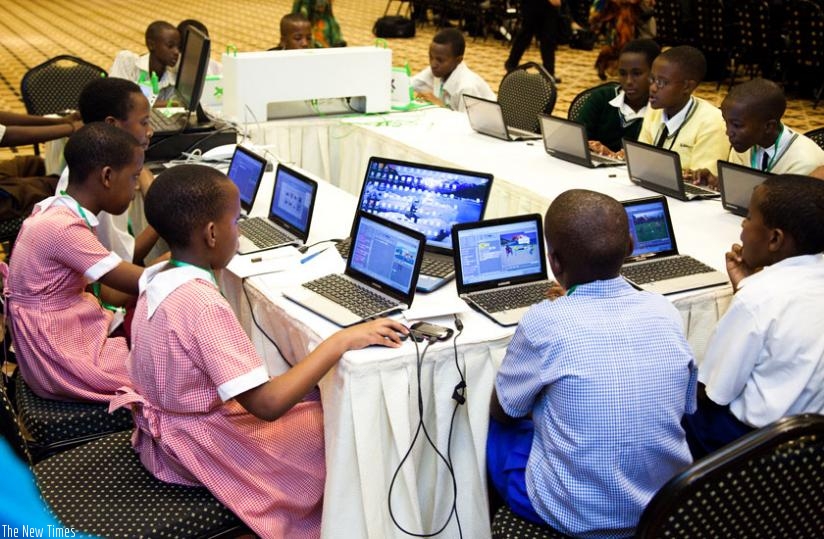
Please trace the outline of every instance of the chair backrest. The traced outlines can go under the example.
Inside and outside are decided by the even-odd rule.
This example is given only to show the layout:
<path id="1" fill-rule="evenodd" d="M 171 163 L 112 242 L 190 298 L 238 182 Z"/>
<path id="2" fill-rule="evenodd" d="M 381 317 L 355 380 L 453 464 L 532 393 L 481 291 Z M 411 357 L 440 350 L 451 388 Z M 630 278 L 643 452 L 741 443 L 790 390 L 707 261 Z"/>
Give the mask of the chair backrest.
<path id="1" fill-rule="evenodd" d="M 784 53 L 785 62 L 790 66 L 804 70 L 810 68 L 818 68 L 824 65 L 824 12 L 819 5 L 809 0 L 786 0 L 784 8 L 785 12 L 784 33 L 786 41 L 786 47 Z"/>
<path id="2" fill-rule="evenodd" d="M 821 128 L 814 129 L 805 133 L 805 135 L 811 139 L 820 147 L 824 150 L 824 127 L 819 127 Z"/>
<path id="3" fill-rule="evenodd" d="M 28 450 L 28 447 L 21 429 L 18 416 L 7 393 L 7 381 L 4 374 L 0 379 L 0 434 L 7 441 L 9 445 L 20 458 L 30 466 L 32 462 L 32 458 Z"/>
<path id="4" fill-rule="evenodd" d="M 568 112 L 568 120 L 577 121 L 581 111 L 586 102 L 588 101 L 595 91 L 599 90 L 605 87 L 611 87 L 616 88 L 620 85 L 616 82 L 607 82 L 594 87 L 584 90 L 575 96 L 570 104 Z"/>
<path id="5" fill-rule="evenodd" d="M 550 114 L 554 107 L 557 96 L 557 91 L 551 75 L 541 66 L 533 62 L 529 62 L 520 66 L 506 75 L 501 81 L 498 92 L 498 99 L 507 125 L 537 133 L 539 129 L 538 113 Z M 536 73 L 530 73 L 528 69 L 534 69 Z"/>
<path id="6" fill-rule="evenodd" d="M 640 520 L 636 533 L 637 538 L 680 537 L 822 537 L 824 528 L 824 415 L 805 414 L 786 418 L 750 433 L 722 449 L 696 462 L 688 469 L 665 484 L 648 504 Z"/>
<path id="7" fill-rule="evenodd" d="M 731 43 L 734 53 L 739 61 L 745 63 L 754 63 L 759 64 L 765 61 L 771 48 L 778 44 L 772 43 L 769 38 L 771 33 L 770 20 L 770 6 L 767 0 L 744 0 L 733 4 L 733 20 L 735 21 Z"/>
<path id="8" fill-rule="evenodd" d="M 62 55 L 50 59 L 28 70 L 21 80 L 21 94 L 28 113 L 36 115 L 54 114 L 69 109 L 77 109 L 80 94 L 87 84 L 106 75 L 106 71 L 95 65 L 73 56 Z"/>
<path id="9" fill-rule="evenodd" d="M 721 0 L 705 0 L 695 3 L 696 28 L 697 32 L 697 46 L 701 49 L 704 54 L 725 52 L 727 49 L 727 43 L 725 33 L 726 22 L 724 10 L 724 2 Z"/>
<path id="10" fill-rule="evenodd" d="M 695 26 L 694 13 L 680 0 L 656 0 L 654 7 L 654 14 L 656 26 L 656 41 L 662 45 L 679 45 L 688 44 L 692 41 L 695 34 Z"/>

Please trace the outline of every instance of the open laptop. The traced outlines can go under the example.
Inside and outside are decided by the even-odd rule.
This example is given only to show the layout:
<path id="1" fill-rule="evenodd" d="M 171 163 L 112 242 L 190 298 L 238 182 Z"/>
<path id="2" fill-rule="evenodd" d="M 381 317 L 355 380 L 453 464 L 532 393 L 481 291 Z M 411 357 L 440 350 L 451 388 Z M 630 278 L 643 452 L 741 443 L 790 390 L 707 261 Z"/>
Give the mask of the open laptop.
<path id="1" fill-rule="evenodd" d="M 238 223 L 240 233 L 238 254 L 243 255 L 285 245 L 302 245 L 308 237 L 317 190 L 317 183 L 297 171 L 283 165 L 279 164 L 276 171 L 275 181 L 267 217 L 248 217 L 260 186 L 267 163 L 266 159 L 242 146 L 237 145 L 227 174 L 239 189 L 242 213 L 241 219 Z"/>
<path id="2" fill-rule="evenodd" d="M 202 92 L 210 58 L 210 38 L 198 30 L 190 26 L 181 49 L 181 55 L 176 79 L 174 96 L 171 100 L 175 106 L 181 106 L 185 108 L 186 112 L 168 116 L 163 113 L 162 108 L 152 108 L 149 120 L 155 137 L 173 134 L 192 129 L 211 129 L 213 125 L 199 107 Z M 197 121 L 191 123 L 192 113 Z"/>
<path id="3" fill-rule="evenodd" d="M 541 135 L 525 130 L 507 125 L 501 107 L 498 102 L 466 94 L 464 94 L 463 99 L 468 118 L 471 126 L 476 132 L 509 141 L 524 140 L 535 140 L 540 139 Z"/>
<path id="4" fill-rule="evenodd" d="M 687 255 L 679 255 L 666 199 L 663 195 L 622 202 L 628 217 L 630 234 L 633 240 L 634 250 L 625 261 L 620 273 L 632 284 L 642 289 L 663 294 L 669 294 L 718 285 L 726 284 L 728 280 L 726 275 Z"/>
<path id="5" fill-rule="evenodd" d="M 457 292 L 469 305 L 503 326 L 516 325 L 531 306 L 547 297 L 547 293 L 552 283 L 548 278 L 541 215 L 529 214 L 479 222 L 454 225 L 452 233 L 453 249 L 455 259 Z"/>
<path id="6" fill-rule="evenodd" d="M 592 153 L 589 148 L 585 126 L 580 123 L 540 113 L 539 119 L 545 150 L 551 156 L 580 165 L 592 168 L 604 166 L 620 166 L 626 164 L 623 160 Z"/>
<path id="7" fill-rule="evenodd" d="M 635 141 L 624 139 L 623 143 L 628 170 L 631 181 L 655 192 L 662 194 L 684 201 L 699 199 L 720 197 L 720 193 L 705 187 L 694 185 L 684 182 L 680 160 L 680 156 L 676 152 Z"/>
<path id="8" fill-rule="evenodd" d="M 419 280 L 417 286 L 418 290 L 425 293 L 437 289 L 452 279 L 455 273 L 452 251 L 451 228 L 458 223 L 479 221 L 483 219 L 493 180 L 492 174 L 403 161 L 381 157 L 371 157 L 367 166 L 367 170 L 359 200 L 358 209 L 393 221 L 424 234 L 426 238 L 426 247 Z M 342 256 L 346 257 L 349 242 L 342 242 L 337 245 Z"/>
<path id="9" fill-rule="evenodd" d="M 344 274 L 332 274 L 305 283 L 301 286 L 284 292 L 284 296 L 338 325 L 345 327 L 396 311 L 408 309 L 413 300 L 426 240 L 421 233 L 373 215 L 359 211 L 355 219 L 353 246 L 349 254 Z"/>
<path id="10" fill-rule="evenodd" d="M 735 215 L 746 216 L 748 212 L 750 200 L 754 189 L 772 174 L 745 166 L 718 160 L 718 179 L 722 205 L 726 209 Z"/>

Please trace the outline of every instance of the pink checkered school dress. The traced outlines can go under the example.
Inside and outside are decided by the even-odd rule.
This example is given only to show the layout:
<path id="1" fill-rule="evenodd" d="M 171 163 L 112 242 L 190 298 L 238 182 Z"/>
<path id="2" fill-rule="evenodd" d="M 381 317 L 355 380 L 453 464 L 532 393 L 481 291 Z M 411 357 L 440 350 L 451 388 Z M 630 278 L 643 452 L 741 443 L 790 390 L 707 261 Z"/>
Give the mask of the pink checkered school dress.
<path id="1" fill-rule="evenodd" d="M 5 288 L 18 365 L 22 376 L 35 393 L 41 397 L 62 400 L 108 401 L 117 389 L 129 381 L 126 363 L 129 351 L 125 338 L 108 338 L 108 330 L 113 314 L 102 308 L 95 297 L 84 290 L 86 286 L 118 265 L 122 260 L 111 253 L 99 242 L 87 223 L 77 212 L 75 202 L 70 197 L 52 197 L 38 204 L 22 225 L 10 262 Z M 92 224 L 96 224 L 95 217 L 91 215 Z"/>
<path id="2" fill-rule="evenodd" d="M 264 365 L 225 299 L 221 295 L 206 272 L 195 268 L 173 268 L 162 264 L 145 271 L 133 323 L 133 351 L 129 366 L 133 385 L 111 401 L 111 409 L 131 403 L 136 426 L 133 443 L 144 465 L 160 480 L 187 485 L 204 485 L 262 538 L 319 538 L 325 471 L 322 410 L 318 400 L 301 402 L 274 423 L 261 420 L 248 413 L 233 397 L 268 380 Z M 168 295 L 152 295 L 152 281 L 158 280 L 154 270 L 166 266 L 158 275 L 188 272 L 192 279 L 177 283 Z M 222 400 L 218 389 L 232 392 Z M 156 306 L 149 318 L 149 303 Z"/>

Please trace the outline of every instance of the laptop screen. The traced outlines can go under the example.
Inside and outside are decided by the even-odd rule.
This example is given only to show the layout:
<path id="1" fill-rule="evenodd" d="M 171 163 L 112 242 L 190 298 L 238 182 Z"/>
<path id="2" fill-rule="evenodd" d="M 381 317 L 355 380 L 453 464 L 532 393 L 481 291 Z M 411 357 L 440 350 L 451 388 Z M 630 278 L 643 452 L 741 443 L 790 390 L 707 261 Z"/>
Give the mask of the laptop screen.
<path id="1" fill-rule="evenodd" d="M 507 138 L 507 129 L 502 110 L 499 103 L 470 95 L 464 94 L 464 103 L 467 113 L 468 119 L 472 128 L 479 133 L 491 135 L 501 138 Z"/>
<path id="2" fill-rule="evenodd" d="M 546 153 L 552 154 L 559 152 L 565 155 L 576 157 L 583 160 L 588 159 L 587 143 L 585 130 L 584 126 L 578 123 L 546 115 L 539 115 Z"/>
<path id="3" fill-rule="evenodd" d="M 460 277 L 462 285 L 476 285 L 481 283 L 520 280 L 526 277 L 539 276 L 546 279 L 546 272 L 540 216 L 534 215 L 488 221 L 474 226 L 456 229 L 455 235 L 460 259 Z"/>
<path id="4" fill-rule="evenodd" d="M 632 258 L 659 254 L 663 255 L 676 254 L 677 250 L 665 197 L 655 197 L 623 202 L 629 223 L 629 229 L 633 242 Z"/>
<path id="5" fill-rule="evenodd" d="M 278 165 L 269 217 L 286 225 L 291 230 L 298 232 L 305 240 L 305 235 L 309 228 L 317 189 L 317 184 L 299 173 L 283 165 Z"/>
<path id="6" fill-rule="evenodd" d="M 729 163 L 725 161 L 718 161 L 719 185 L 722 197 L 722 204 L 724 208 L 737 215 L 744 216 L 748 213 L 749 205 L 753 190 L 772 174 L 747 167 Z"/>
<path id="7" fill-rule="evenodd" d="M 655 185 L 667 193 L 680 193 L 682 181 L 679 155 L 676 152 L 624 139 L 625 155 L 630 176 L 633 181 L 639 181 Z"/>
<path id="8" fill-rule="evenodd" d="M 266 159 L 239 145 L 236 148 L 231 161 L 227 175 L 235 184 L 238 188 L 240 192 L 241 208 L 248 213 L 252 208 L 256 194 L 259 188 L 266 165 Z"/>
<path id="9" fill-rule="evenodd" d="M 428 247 L 444 252 L 451 251 L 451 229 L 454 224 L 478 221 L 483 218 L 493 179 L 491 174 L 461 170 L 376 157 L 372 157 L 369 161 L 359 203 L 359 209 L 395 222 L 424 234 Z"/>
<path id="10" fill-rule="evenodd" d="M 419 236 L 413 235 L 403 228 L 390 226 L 370 217 L 368 214 L 360 213 L 360 218 L 356 218 L 356 228 L 347 267 L 347 273 L 354 271 L 403 295 L 413 294 L 416 283 L 416 271 L 420 268 L 419 251 L 423 249 L 423 243 L 419 240 Z"/>

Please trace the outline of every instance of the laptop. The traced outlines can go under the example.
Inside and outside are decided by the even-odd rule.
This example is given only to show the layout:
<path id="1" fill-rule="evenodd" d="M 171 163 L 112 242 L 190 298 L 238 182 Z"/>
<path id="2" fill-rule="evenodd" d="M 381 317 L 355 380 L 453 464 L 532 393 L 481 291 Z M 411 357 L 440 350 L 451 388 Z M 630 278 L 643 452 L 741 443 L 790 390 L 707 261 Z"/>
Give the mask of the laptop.
<path id="1" fill-rule="evenodd" d="M 367 166 L 367 170 L 359 200 L 358 209 L 393 221 L 424 234 L 427 240 L 420 277 L 417 285 L 418 291 L 426 293 L 435 290 L 451 280 L 455 273 L 452 251 L 451 228 L 458 223 L 479 221 L 483 219 L 493 180 L 492 174 L 403 161 L 381 157 L 371 157 Z M 342 242 L 337 245 L 342 256 L 346 257 L 349 242 Z"/>
<path id="2" fill-rule="evenodd" d="M 631 181 L 655 192 L 662 194 L 684 201 L 699 199 L 720 197 L 720 193 L 705 187 L 685 183 L 683 178 L 680 157 L 677 152 L 630 140 L 624 139 L 623 143 L 628 170 Z"/>
<path id="3" fill-rule="evenodd" d="M 679 255 L 666 198 L 662 196 L 656 196 L 622 202 L 628 217 L 630 234 L 633 240 L 634 250 L 625 260 L 621 273 L 629 282 L 638 288 L 666 295 L 696 289 L 725 284 L 729 281 L 726 275 L 687 255 Z"/>
<path id="4" fill-rule="evenodd" d="M 722 205 L 726 209 L 735 215 L 746 216 L 748 212 L 750 200 L 754 189 L 772 174 L 745 166 L 718 160 L 718 179 Z"/>
<path id="5" fill-rule="evenodd" d="M 344 274 L 332 274 L 308 282 L 284 292 L 284 296 L 338 325 L 345 327 L 394 312 L 407 309 L 411 306 L 423 257 L 425 238 L 421 233 L 368 213 L 359 211 L 355 218 L 353 246 L 348 257 Z"/>
<path id="6" fill-rule="evenodd" d="M 242 146 L 236 146 L 227 174 L 239 189 L 242 215 L 238 225 L 240 234 L 238 254 L 243 255 L 286 245 L 303 245 L 308 237 L 317 190 L 317 183 L 297 171 L 283 165 L 279 164 L 276 171 L 275 181 L 267 217 L 248 217 L 258 192 L 267 163 L 266 159 Z"/>
<path id="7" fill-rule="evenodd" d="M 471 126 L 476 132 L 509 141 L 524 140 L 535 140 L 540 139 L 542 135 L 515 127 L 507 126 L 501 106 L 498 102 L 470 95 L 464 93 L 463 98 L 468 118 Z"/>
<path id="8" fill-rule="evenodd" d="M 591 168 L 606 166 L 620 166 L 626 164 L 624 160 L 595 154 L 590 151 L 585 126 L 580 123 L 544 114 L 539 114 L 539 120 L 545 149 L 548 154 L 557 158 Z"/>
<path id="9" fill-rule="evenodd" d="M 548 278 L 541 215 L 529 214 L 472 223 L 456 224 L 452 231 L 453 250 L 456 268 L 456 282 L 458 295 L 472 307 L 503 326 L 516 325 L 531 306 L 547 298 L 547 293 L 552 283 Z"/>
<path id="10" fill-rule="evenodd" d="M 181 49 L 181 56 L 176 79 L 174 96 L 171 100 L 175 105 L 184 107 L 186 112 L 168 116 L 162 112 L 163 108 L 152 108 L 149 120 L 155 136 L 164 136 L 192 130 L 205 130 L 210 129 L 214 126 L 199 107 L 202 92 L 210 58 L 210 38 L 198 30 L 190 26 Z M 197 121 L 190 124 L 191 114 L 195 114 Z"/>

